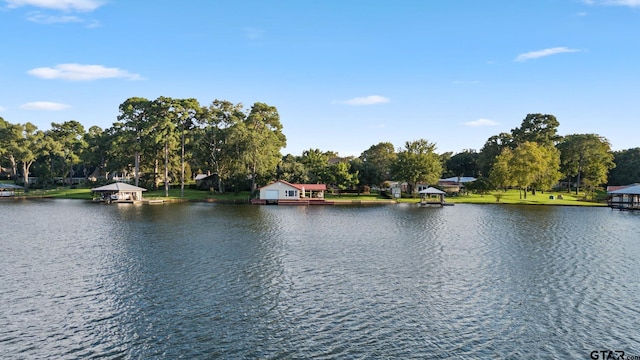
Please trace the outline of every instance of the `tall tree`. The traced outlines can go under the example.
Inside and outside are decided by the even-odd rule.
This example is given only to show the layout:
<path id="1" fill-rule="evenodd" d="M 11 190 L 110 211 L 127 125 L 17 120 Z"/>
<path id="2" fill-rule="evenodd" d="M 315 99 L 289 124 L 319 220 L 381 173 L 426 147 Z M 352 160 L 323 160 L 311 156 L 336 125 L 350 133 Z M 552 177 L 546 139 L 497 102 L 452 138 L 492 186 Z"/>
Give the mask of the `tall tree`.
<path id="1" fill-rule="evenodd" d="M 503 132 L 497 135 L 492 136 L 486 141 L 479 154 L 478 159 L 479 171 L 480 175 L 488 176 L 495 161 L 497 156 L 501 154 L 505 148 L 511 148 L 513 143 L 513 138 L 511 134 Z"/>
<path id="2" fill-rule="evenodd" d="M 201 165 L 207 169 L 211 169 L 217 175 L 218 181 L 218 192 L 225 193 L 225 183 L 231 179 L 239 167 L 240 159 L 241 138 L 238 130 L 240 125 L 244 122 L 246 115 L 243 111 L 243 104 L 234 104 L 228 101 L 215 99 L 198 120 L 198 127 L 196 131 L 196 149 Z"/>
<path id="3" fill-rule="evenodd" d="M 640 183 L 640 147 L 613 152 L 614 158 L 615 168 L 611 169 L 609 173 L 609 185 L 627 185 L 635 183 Z"/>
<path id="4" fill-rule="evenodd" d="M 608 140 L 601 136 L 594 134 L 572 134 L 564 137 L 557 147 L 561 153 L 561 169 L 563 173 L 567 178 L 569 185 L 571 182 L 572 178 L 576 177 L 576 196 L 578 193 L 583 180 L 588 185 L 595 186 L 606 183 L 609 170 L 615 167 L 613 154 L 612 154 Z"/>
<path id="5" fill-rule="evenodd" d="M 38 130 L 36 126 L 31 123 L 27 123 L 21 127 L 23 128 L 22 135 L 18 141 L 18 148 L 16 153 L 16 157 L 22 165 L 22 172 L 25 191 L 28 191 L 29 187 L 29 181 L 30 169 L 35 160 L 41 155 L 43 142 L 44 133 Z"/>
<path id="6" fill-rule="evenodd" d="M 331 178 L 331 183 L 337 187 L 341 191 L 354 187 L 358 184 L 358 175 L 357 171 L 351 172 L 350 164 L 346 161 L 340 161 L 330 165 L 329 170 L 329 174 Z"/>
<path id="7" fill-rule="evenodd" d="M 243 149 L 242 156 L 249 175 L 251 180 L 251 190 L 255 191 L 257 187 L 256 182 L 257 176 L 270 172 L 275 172 L 278 164 L 282 156 L 280 152 L 286 145 L 286 138 L 282 131 L 282 126 L 277 108 L 257 101 L 252 107 L 246 119 L 242 124 L 241 131 L 243 142 Z"/>
<path id="8" fill-rule="evenodd" d="M 23 130 L 23 126 L 16 124 L 12 124 L 6 121 L 0 116 L 0 156 L 7 160 L 10 166 L 11 172 L 11 176 L 14 181 L 17 181 L 18 167 L 18 161 L 16 158 L 16 154 L 19 150 L 18 140 L 22 137 Z"/>
<path id="9" fill-rule="evenodd" d="M 386 181 L 390 180 L 391 168 L 397 157 L 393 144 L 389 142 L 380 142 L 379 144 L 373 145 L 362 153 L 359 157 L 362 162 L 362 167 L 360 174 L 361 183 L 369 185 L 379 186 Z"/>
<path id="10" fill-rule="evenodd" d="M 290 154 L 286 154 L 282 159 L 278 167 L 278 179 L 284 180 L 291 183 L 300 183 L 302 184 L 310 182 L 309 174 L 305 166 L 302 162 L 299 157 L 294 156 Z"/>
<path id="11" fill-rule="evenodd" d="M 65 183 L 67 178 L 73 177 L 75 173 L 74 165 L 78 163 L 81 155 L 86 146 L 84 139 L 85 130 L 83 125 L 77 121 L 72 120 L 61 123 L 52 123 L 51 128 L 48 132 L 51 136 L 60 146 L 61 151 L 59 154 L 62 159 L 63 165 L 63 179 Z"/>
<path id="12" fill-rule="evenodd" d="M 181 197 L 184 197 L 185 173 L 185 166 L 186 162 L 185 155 L 185 147 L 190 137 L 186 134 L 190 134 L 190 130 L 195 126 L 198 117 L 204 113 L 202 108 L 196 99 L 191 98 L 189 99 L 182 99 L 174 102 L 174 110 L 178 128 L 180 133 L 181 147 L 180 161 L 181 165 L 181 174 L 180 178 L 181 188 Z"/>
<path id="13" fill-rule="evenodd" d="M 181 112 L 179 110 L 180 102 L 168 97 L 159 97 L 152 102 L 151 107 L 150 118 L 152 125 L 152 130 L 151 135 L 153 143 L 162 154 L 155 159 L 162 158 L 163 162 L 163 177 L 165 196 L 169 197 L 170 175 L 170 166 L 173 165 L 175 158 L 174 150 L 179 144 L 179 135 L 176 130 L 179 122 L 178 118 Z"/>
<path id="14" fill-rule="evenodd" d="M 533 142 L 545 146 L 553 146 L 562 138 L 557 134 L 557 130 L 559 123 L 555 116 L 546 114 L 538 114 L 528 114 L 522 122 L 520 127 L 511 130 L 513 140 L 516 146 L 524 142 Z"/>
<path id="15" fill-rule="evenodd" d="M 479 176 L 479 154 L 474 150 L 468 149 L 454 155 L 445 163 L 446 170 L 448 176 L 456 176 L 460 177 L 465 176 L 475 177 Z"/>
<path id="16" fill-rule="evenodd" d="M 435 153 L 436 145 L 424 139 L 414 141 L 407 141 L 404 148 L 398 150 L 397 156 L 397 160 L 392 169 L 393 174 L 399 179 L 405 180 L 409 186 L 409 191 L 415 195 L 417 182 L 421 182 L 429 184 L 436 184 L 442 173 L 442 165 L 439 156 Z"/>
<path id="17" fill-rule="evenodd" d="M 525 141 L 512 150 L 507 148 L 496 158 L 491 177 L 493 183 L 498 187 L 514 185 L 520 189 L 520 198 L 524 191 L 524 197 L 526 200 L 528 188 L 532 187 L 534 192 L 536 187 L 538 187 L 544 190 L 550 187 L 557 182 L 561 175 L 559 171 L 559 153 L 554 147 L 548 146 L 543 146 L 533 142 Z"/>
<path id="18" fill-rule="evenodd" d="M 120 149 L 125 150 L 124 156 L 129 157 L 133 157 L 134 179 L 135 185 L 139 187 L 140 179 L 140 168 L 141 154 L 145 148 L 143 142 L 151 131 L 150 121 L 151 103 L 149 100 L 139 97 L 133 97 L 124 101 L 119 107 L 119 111 L 118 122 L 114 124 L 114 133 L 117 138 L 113 141 L 118 144 Z"/>
<path id="19" fill-rule="evenodd" d="M 310 149 L 303 151 L 300 161 L 304 164 L 308 172 L 308 176 L 311 183 L 325 183 L 330 182 L 328 174 L 329 161 L 332 154 L 319 150 L 321 149 Z"/>

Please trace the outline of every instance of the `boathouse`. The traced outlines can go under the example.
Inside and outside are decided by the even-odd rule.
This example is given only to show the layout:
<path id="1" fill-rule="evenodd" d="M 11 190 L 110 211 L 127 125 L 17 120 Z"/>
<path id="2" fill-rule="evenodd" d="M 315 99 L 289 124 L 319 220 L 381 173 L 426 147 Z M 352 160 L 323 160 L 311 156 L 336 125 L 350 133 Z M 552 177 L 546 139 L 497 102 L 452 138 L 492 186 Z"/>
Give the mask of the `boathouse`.
<path id="1" fill-rule="evenodd" d="M 18 185 L 6 183 L 0 183 L 0 197 L 11 197 L 16 195 L 16 192 L 23 191 L 25 191 L 23 187 Z"/>
<path id="2" fill-rule="evenodd" d="M 259 199 L 255 199 L 252 203 L 257 204 L 296 204 L 301 205 L 319 202 L 324 202 L 324 193 L 327 189 L 326 184 L 292 184 L 281 179 L 259 189 Z"/>
<path id="3" fill-rule="evenodd" d="M 94 196 L 94 201 L 113 202 L 133 202 L 142 200 L 142 192 L 148 190 L 146 189 L 121 182 L 117 182 L 107 185 L 90 189 Z"/>
<path id="4" fill-rule="evenodd" d="M 445 192 L 433 187 L 429 187 L 419 191 L 420 197 L 420 205 L 438 205 L 445 206 Z"/>
<path id="5" fill-rule="evenodd" d="M 634 185 L 622 186 L 613 188 L 611 187 L 608 188 L 608 204 L 611 208 L 615 209 L 624 210 L 640 210 L 640 184 L 632 184 Z"/>

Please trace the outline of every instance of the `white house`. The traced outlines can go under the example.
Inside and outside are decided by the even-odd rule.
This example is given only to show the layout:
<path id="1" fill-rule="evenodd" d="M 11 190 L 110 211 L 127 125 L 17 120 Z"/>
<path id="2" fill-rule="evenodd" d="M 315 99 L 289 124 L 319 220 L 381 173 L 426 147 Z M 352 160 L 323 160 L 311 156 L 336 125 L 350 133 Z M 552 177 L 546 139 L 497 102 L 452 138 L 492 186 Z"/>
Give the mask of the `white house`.
<path id="1" fill-rule="evenodd" d="M 276 203 L 280 201 L 300 201 L 306 198 L 313 198 L 320 199 L 324 198 L 324 192 L 327 189 L 325 184 L 292 184 L 282 180 L 279 180 L 270 184 L 260 188 L 260 203 L 264 203 L 271 202 Z"/>

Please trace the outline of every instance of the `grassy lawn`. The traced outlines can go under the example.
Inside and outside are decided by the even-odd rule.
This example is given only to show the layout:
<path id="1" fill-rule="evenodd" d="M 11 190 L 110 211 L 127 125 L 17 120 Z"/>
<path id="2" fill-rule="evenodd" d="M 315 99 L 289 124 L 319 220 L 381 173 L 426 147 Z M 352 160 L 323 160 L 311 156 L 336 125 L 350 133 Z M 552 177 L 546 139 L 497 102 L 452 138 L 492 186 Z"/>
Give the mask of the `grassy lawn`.
<path id="1" fill-rule="evenodd" d="M 526 199 L 520 197 L 518 190 L 510 190 L 506 192 L 496 191 L 483 195 L 474 194 L 451 197 L 446 197 L 446 201 L 452 203 L 487 204 L 514 204 L 547 205 L 599 206 L 607 206 L 601 202 L 584 201 L 584 193 L 577 196 L 563 192 L 538 192 L 535 196 L 528 192 Z M 160 199 L 174 201 L 210 201 L 233 202 L 249 202 L 250 192 L 233 193 L 233 192 L 222 194 L 186 188 L 184 190 L 184 197 L 180 197 L 180 188 L 177 186 L 170 189 L 169 196 L 165 197 L 164 189 L 147 191 L 142 194 L 145 199 Z M 25 196 L 91 200 L 92 196 L 89 188 L 76 188 L 60 187 L 56 189 L 45 190 L 37 189 L 29 191 Z M 347 202 L 357 201 L 366 202 L 394 202 L 394 200 L 384 198 L 377 194 L 353 194 L 349 193 L 339 194 L 325 193 L 325 199 L 338 202 L 342 201 Z M 398 202 L 415 203 L 420 201 L 419 197 L 397 199 Z M 562 195 L 563 199 L 558 199 L 558 195 Z M 549 199 L 552 194 L 555 199 Z"/>
<path id="2" fill-rule="evenodd" d="M 205 201 L 211 200 L 232 201 L 248 201 L 249 197 L 249 192 L 242 192 L 238 194 L 232 193 L 221 194 L 217 193 L 213 194 L 207 191 L 184 188 L 184 197 L 179 196 L 181 192 L 179 187 L 169 189 L 169 197 L 165 197 L 164 189 L 147 191 L 143 193 L 143 198 L 148 199 L 181 200 L 185 200 L 196 201 L 200 200 Z M 46 190 L 38 189 L 33 189 L 23 195 L 30 197 L 45 197 L 56 198 L 75 199 L 92 200 L 92 195 L 89 187 L 80 187 L 76 188 L 62 187 Z"/>
<path id="3" fill-rule="evenodd" d="M 360 195 L 352 193 L 334 194 L 329 193 L 331 192 L 325 192 L 325 199 L 333 201 L 354 201 L 352 200 L 361 201 L 386 201 L 391 202 L 394 200 L 388 199 L 383 197 L 378 194 L 360 194 Z"/>
<path id="4" fill-rule="evenodd" d="M 584 193 L 577 196 L 563 192 L 547 192 L 543 193 L 539 192 L 534 196 L 529 192 L 526 199 L 520 198 L 520 194 L 518 190 L 510 190 L 506 192 L 500 191 L 496 191 L 483 195 L 474 194 L 452 197 L 446 197 L 446 201 L 452 203 L 490 204 L 517 204 L 540 205 L 562 205 L 585 206 L 606 206 L 606 203 L 601 203 L 589 201 L 584 201 Z M 402 199 L 403 202 L 418 202 L 420 199 Z M 558 195 L 562 195 L 563 199 L 558 199 Z M 552 194 L 555 199 L 549 199 Z"/>

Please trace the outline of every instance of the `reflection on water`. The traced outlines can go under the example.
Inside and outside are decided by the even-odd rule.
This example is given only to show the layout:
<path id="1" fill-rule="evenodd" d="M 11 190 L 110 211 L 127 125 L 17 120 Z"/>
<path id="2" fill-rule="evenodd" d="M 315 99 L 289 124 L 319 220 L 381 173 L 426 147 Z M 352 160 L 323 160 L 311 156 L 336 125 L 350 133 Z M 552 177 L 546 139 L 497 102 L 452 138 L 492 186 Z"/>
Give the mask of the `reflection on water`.
<path id="1" fill-rule="evenodd" d="M 352 358 L 436 358 L 449 356 L 478 358 L 555 357 L 587 358 L 592 350 L 612 349 L 640 355 L 639 301 L 640 215 L 597 208 L 456 205 L 443 208 L 422 208 L 406 204 L 379 206 L 294 207 L 201 204 L 177 204 L 156 206 L 102 205 L 57 200 L 0 203 L 0 214 L 5 221 L 0 264 L 0 352 L 11 358 L 149 358 L 168 357 L 203 358 L 228 357 L 273 358 L 347 357 Z"/>

